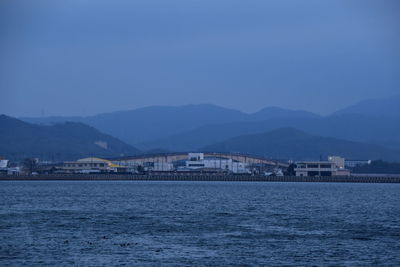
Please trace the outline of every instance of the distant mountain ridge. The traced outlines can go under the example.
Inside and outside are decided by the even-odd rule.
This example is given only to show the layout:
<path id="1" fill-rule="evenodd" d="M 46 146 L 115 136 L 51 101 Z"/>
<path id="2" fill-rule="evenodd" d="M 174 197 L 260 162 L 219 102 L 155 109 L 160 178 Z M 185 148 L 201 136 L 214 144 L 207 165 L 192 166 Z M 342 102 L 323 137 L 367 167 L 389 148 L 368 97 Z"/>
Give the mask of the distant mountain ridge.
<path id="1" fill-rule="evenodd" d="M 49 124 L 54 122 L 73 121 L 82 122 L 113 136 L 142 150 L 155 150 L 186 151 L 195 150 L 240 135 L 260 133 L 280 128 L 295 128 L 314 135 L 324 136 L 352 141 L 382 145 L 392 149 L 400 148 L 400 112 L 398 112 L 400 96 L 370 101 L 364 101 L 328 116 L 320 116 L 307 111 L 289 110 L 276 107 L 268 107 L 254 113 L 249 114 L 239 111 L 208 104 L 177 106 L 155 106 L 120 112 L 108 113 L 87 117 L 69 117 L 29 118 L 22 118 L 28 122 Z"/>
<path id="2" fill-rule="evenodd" d="M 299 110 L 293 110 L 285 109 L 278 107 L 266 107 L 257 112 L 250 114 L 250 121 L 261 121 L 270 119 L 285 118 L 319 118 L 320 116 L 316 114 L 307 111 Z"/>
<path id="3" fill-rule="evenodd" d="M 137 144 L 166 137 L 200 127 L 204 125 L 263 120 L 277 118 L 315 118 L 320 116 L 304 111 L 295 111 L 274 107 L 266 108 L 255 113 L 249 114 L 239 111 L 208 104 L 200 104 L 201 105 L 169 106 L 155 106 L 120 112 L 106 113 L 88 117 L 58 117 L 36 118 L 21 118 L 22 120 L 33 123 L 48 124 L 69 121 L 81 122 L 94 127 L 103 132 L 116 137 L 130 144 Z"/>
<path id="4" fill-rule="evenodd" d="M 13 159 L 20 159 L 26 157 L 38 157 L 42 159 L 64 160 L 75 159 L 88 156 L 109 157 L 138 154 L 139 150 L 111 136 L 102 133 L 92 127 L 76 122 L 67 122 L 50 126 L 38 125 L 32 124 L 4 115 L 0 115 L 0 155 Z"/>
<path id="5" fill-rule="evenodd" d="M 237 152 L 269 157 L 277 159 L 294 160 L 318 160 L 321 156 L 325 158 L 331 155 L 339 155 L 349 159 L 382 159 L 392 161 L 400 161 L 400 151 L 391 150 L 381 146 L 361 143 L 327 137 L 317 136 L 311 135 L 299 130 L 291 128 L 280 128 L 264 133 L 238 136 L 224 141 L 201 148 L 200 151 Z"/>
<path id="6" fill-rule="evenodd" d="M 374 117 L 395 117 L 400 118 L 400 94 L 398 95 L 387 98 L 377 99 L 371 99 L 362 101 L 354 105 L 349 106 L 334 113 L 333 115 L 355 114 Z"/>
<path id="7" fill-rule="evenodd" d="M 229 138 L 241 135 L 260 133 L 269 131 L 280 128 L 295 128 L 311 134 L 316 135 L 367 143 L 383 144 L 389 147 L 397 148 L 396 143 L 400 142 L 400 124 L 397 119 L 387 118 L 374 118 L 357 115 L 339 115 L 335 116 L 316 118 L 290 118 L 272 119 L 263 121 L 249 122 L 238 122 L 222 124 L 205 125 L 201 127 L 157 140 L 136 145 L 142 149 L 149 149 L 158 148 L 183 151 L 195 150 L 213 143 L 221 142 Z"/>

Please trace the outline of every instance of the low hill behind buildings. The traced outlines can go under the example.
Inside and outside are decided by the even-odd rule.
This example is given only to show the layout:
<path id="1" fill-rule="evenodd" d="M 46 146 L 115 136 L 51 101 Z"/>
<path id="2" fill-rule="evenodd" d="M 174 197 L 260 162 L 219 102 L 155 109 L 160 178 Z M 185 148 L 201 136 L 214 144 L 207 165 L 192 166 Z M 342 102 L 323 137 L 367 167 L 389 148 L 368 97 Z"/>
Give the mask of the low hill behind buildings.
<path id="1" fill-rule="evenodd" d="M 111 136 L 102 133 L 94 128 L 81 123 L 72 122 L 68 122 L 47 126 L 31 124 L 19 120 L 5 115 L 0 115 L 0 152 L 1 156 L 11 159 L 20 159 L 26 157 L 38 157 L 42 159 L 64 160 L 73 159 L 90 156 L 109 157 L 138 154 L 139 150 Z"/>

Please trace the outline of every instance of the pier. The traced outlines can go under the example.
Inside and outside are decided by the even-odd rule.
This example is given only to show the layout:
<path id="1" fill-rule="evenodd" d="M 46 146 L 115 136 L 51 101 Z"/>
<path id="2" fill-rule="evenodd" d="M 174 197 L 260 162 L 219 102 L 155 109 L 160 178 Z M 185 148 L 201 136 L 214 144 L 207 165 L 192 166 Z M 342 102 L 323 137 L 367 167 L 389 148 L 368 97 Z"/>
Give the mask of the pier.
<path id="1" fill-rule="evenodd" d="M 58 174 L 20 175 L 14 175 L 0 174 L 0 181 L 56 181 L 60 180 L 71 181 L 211 181 L 244 182 L 316 182 L 339 183 L 400 183 L 400 176 L 342 176 L 320 177 L 276 176 L 244 175 L 220 174 L 200 174 L 146 174 L 142 175 L 134 174 L 107 174 Z"/>

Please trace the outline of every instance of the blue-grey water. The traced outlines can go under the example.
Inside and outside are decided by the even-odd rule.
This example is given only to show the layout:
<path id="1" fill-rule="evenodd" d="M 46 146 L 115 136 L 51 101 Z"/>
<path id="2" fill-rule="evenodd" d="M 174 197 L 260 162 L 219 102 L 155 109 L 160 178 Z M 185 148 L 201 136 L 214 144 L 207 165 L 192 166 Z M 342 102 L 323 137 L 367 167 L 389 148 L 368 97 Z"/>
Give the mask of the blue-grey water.
<path id="1" fill-rule="evenodd" d="M 189 265 L 258 265 L 277 266 L 286 265 L 321 266 L 332 265 L 355 266 L 376 265 L 400 266 L 400 185 L 388 184 L 263 183 L 193 182 L 77 182 L 65 181 L 33 182 L 0 182 L 0 266 L 9 265 L 53 265 L 140 265 L 184 266 Z"/>

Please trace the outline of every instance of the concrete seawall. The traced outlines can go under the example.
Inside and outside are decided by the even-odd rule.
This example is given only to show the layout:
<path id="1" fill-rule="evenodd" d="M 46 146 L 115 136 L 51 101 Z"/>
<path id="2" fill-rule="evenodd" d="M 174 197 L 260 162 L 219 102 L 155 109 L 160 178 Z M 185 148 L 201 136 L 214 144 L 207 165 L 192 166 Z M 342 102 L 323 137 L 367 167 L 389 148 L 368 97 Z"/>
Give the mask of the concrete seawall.
<path id="1" fill-rule="evenodd" d="M 107 181 L 112 180 L 119 180 L 123 181 L 127 180 L 138 181 L 231 181 L 262 182 L 321 182 L 344 183 L 400 183 L 400 176 L 396 177 L 371 177 L 367 176 L 363 177 L 348 176 L 344 177 L 340 176 L 334 177 L 295 177 L 291 176 L 277 177 L 253 176 L 249 175 L 234 175 L 212 174 L 166 174 L 168 175 L 160 174 L 132 175 L 122 174 L 60 174 L 38 175 L 4 175 L 0 175 L 0 181 L 16 181 L 20 180 L 39 181 L 47 180 L 51 181 L 62 180 L 80 181 L 101 180 Z"/>

